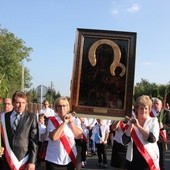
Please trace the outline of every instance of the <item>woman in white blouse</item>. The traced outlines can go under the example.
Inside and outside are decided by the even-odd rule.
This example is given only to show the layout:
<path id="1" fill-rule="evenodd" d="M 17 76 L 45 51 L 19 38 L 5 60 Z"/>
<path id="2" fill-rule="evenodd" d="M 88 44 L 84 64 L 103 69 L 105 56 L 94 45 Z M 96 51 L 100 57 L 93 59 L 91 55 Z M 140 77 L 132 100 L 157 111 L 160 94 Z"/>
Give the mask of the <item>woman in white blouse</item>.
<path id="1" fill-rule="evenodd" d="M 49 121 L 48 123 L 47 130 L 49 135 L 49 139 L 46 156 L 46 165 L 47 169 L 52 170 L 64 169 L 65 170 L 74 170 L 76 163 L 76 157 L 77 153 L 75 143 L 75 138 L 77 139 L 81 138 L 82 130 L 80 129 L 74 124 L 72 115 L 68 113 L 70 110 L 69 103 L 66 97 L 61 97 L 56 100 L 54 105 L 55 115 L 54 117 L 49 117 Z"/>
<path id="2" fill-rule="evenodd" d="M 127 161 L 127 169 L 130 170 L 159 170 L 159 150 L 157 144 L 157 143 L 159 136 L 159 126 L 157 118 L 150 117 L 150 113 L 152 106 L 152 102 L 149 96 L 145 95 L 141 95 L 137 100 L 134 106 L 135 111 L 136 113 L 136 117 L 132 117 L 129 121 L 129 125 L 122 137 L 123 143 L 128 145 L 127 153 L 126 157 Z"/>

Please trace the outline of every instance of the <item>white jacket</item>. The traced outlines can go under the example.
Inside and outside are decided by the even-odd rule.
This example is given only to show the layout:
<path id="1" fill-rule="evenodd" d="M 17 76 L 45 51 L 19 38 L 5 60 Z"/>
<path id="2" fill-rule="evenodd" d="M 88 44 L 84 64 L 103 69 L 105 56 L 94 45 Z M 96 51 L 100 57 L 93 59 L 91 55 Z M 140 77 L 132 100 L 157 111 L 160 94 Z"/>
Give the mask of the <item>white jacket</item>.
<path id="1" fill-rule="evenodd" d="M 159 168 L 159 151 L 157 143 L 158 142 L 150 143 L 147 141 L 143 139 L 142 135 L 139 130 L 135 127 L 134 128 L 134 129 L 138 138 L 143 145 L 146 150 L 149 154 L 153 161 L 156 168 L 155 170 L 158 170 Z M 159 126 L 157 118 L 148 117 L 148 118 L 145 122 L 143 127 L 149 130 L 150 133 L 151 131 L 156 138 L 156 141 L 158 141 L 159 137 Z M 134 142 L 132 138 L 131 137 L 131 141 L 128 145 L 127 153 L 126 158 L 127 160 L 132 161 L 133 157 L 133 142 Z"/>

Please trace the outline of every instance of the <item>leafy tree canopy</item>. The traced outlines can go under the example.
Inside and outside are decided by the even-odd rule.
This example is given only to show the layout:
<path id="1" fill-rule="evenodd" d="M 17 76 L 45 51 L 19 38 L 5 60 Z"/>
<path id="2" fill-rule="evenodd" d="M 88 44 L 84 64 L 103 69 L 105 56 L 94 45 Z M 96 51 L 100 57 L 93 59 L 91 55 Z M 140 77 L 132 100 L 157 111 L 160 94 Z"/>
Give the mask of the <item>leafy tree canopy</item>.
<path id="1" fill-rule="evenodd" d="M 10 32 L 6 29 L 2 29 L 0 26 L 0 97 L 11 97 L 12 94 L 17 90 L 21 89 L 22 75 L 22 64 L 24 60 L 28 62 L 29 61 L 30 61 L 29 55 L 32 50 L 31 46 L 30 48 L 25 46 L 25 42 L 21 39 L 17 38 L 14 34 Z M 31 75 L 30 77 L 29 71 L 26 67 L 24 73 L 25 74 L 24 78 L 26 79 L 24 81 L 27 88 L 30 86 Z"/>
<path id="2" fill-rule="evenodd" d="M 136 101 L 137 97 L 141 96 L 142 95 L 148 95 L 152 98 L 153 97 L 157 97 L 162 100 L 167 100 L 166 102 L 170 103 L 170 97 L 168 100 L 167 96 L 169 96 L 170 92 L 170 81 L 169 83 L 165 85 L 166 84 L 161 84 L 151 83 L 147 80 L 145 79 L 141 79 L 141 82 L 136 83 L 135 88 L 134 100 Z"/>

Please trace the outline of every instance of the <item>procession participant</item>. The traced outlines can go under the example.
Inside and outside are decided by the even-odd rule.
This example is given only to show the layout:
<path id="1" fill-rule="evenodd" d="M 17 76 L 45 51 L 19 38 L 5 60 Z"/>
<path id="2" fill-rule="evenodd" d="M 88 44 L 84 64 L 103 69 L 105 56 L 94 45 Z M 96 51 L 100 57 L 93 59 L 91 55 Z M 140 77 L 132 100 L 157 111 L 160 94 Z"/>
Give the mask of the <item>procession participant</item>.
<path id="1" fill-rule="evenodd" d="M 122 137 L 123 144 L 128 145 L 127 153 L 126 157 L 127 161 L 127 169 L 130 170 L 159 170 L 159 151 L 158 147 L 157 142 L 159 138 L 159 124 L 157 118 L 154 118 L 150 116 L 150 112 L 152 108 L 152 102 L 148 95 L 143 95 L 139 97 L 138 98 L 134 106 L 135 111 L 136 115 L 136 119 L 135 117 L 130 118 L 129 122 L 129 125 Z"/>
<path id="2" fill-rule="evenodd" d="M 105 124 L 105 122 L 101 119 L 97 119 L 97 123 L 94 127 L 92 133 L 93 133 L 92 136 L 94 135 L 94 139 L 96 144 L 97 150 L 98 162 L 100 167 L 107 168 L 107 162 L 108 164 L 107 157 L 107 142 L 109 135 L 109 126 Z"/>
<path id="3" fill-rule="evenodd" d="M 1 115 L 3 112 L 5 113 L 9 112 L 13 110 L 12 99 L 10 98 L 4 98 L 3 101 L 3 109 L 2 113 L 0 113 L 0 122 L 1 120 Z M 0 146 L 1 147 L 0 150 L 0 156 L 1 158 L 4 153 L 4 148 Z M 1 134 L 1 130 L 0 132 Z"/>
<path id="4" fill-rule="evenodd" d="M 83 131 L 83 135 L 82 146 L 81 159 L 82 163 L 81 161 L 81 167 L 84 168 L 87 166 L 87 160 L 86 162 L 87 152 L 87 145 L 89 138 L 88 139 L 89 135 L 89 131 L 87 127 L 88 122 L 87 118 L 81 117 L 79 117 L 79 118 L 81 122 L 81 127 Z"/>
<path id="5" fill-rule="evenodd" d="M 126 120 L 124 121 L 115 121 L 111 124 L 110 128 L 113 133 L 114 131 L 113 143 L 112 148 L 111 161 L 110 163 L 114 170 L 125 170 L 126 168 L 126 159 L 127 145 L 123 145 L 122 142 L 122 136 L 124 132 L 126 125 Z"/>
<path id="6" fill-rule="evenodd" d="M 46 150 L 48 143 L 47 132 L 46 128 L 47 126 L 45 120 L 45 115 L 43 114 L 39 114 L 38 118 L 38 122 L 39 136 L 39 146 L 37 158 L 37 168 L 38 166 L 41 170 L 45 170 L 46 168 L 45 158 L 46 154 Z"/>
<path id="7" fill-rule="evenodd" d="M 92 137 L 92 130 L 95 125 L 97 122 L 98 121 L 94 118 L 88 118 L 88 122 L 87 127 L 89 131 L 89 132 L 88 136 L 89 134 L 88 138 L 89 140 L 87 142 L 87 148 L 88 152 L 92 155 L 90 156 L 96 155 L 95 147 L 96 149 L 94 139 Z"/>
<path id="8" fill-rule="evenodd" d="M 164 128 L 166 121 L 166 116 L 168 113 L 168 111 L 163 109 L 162 105 L 162 101 L 160 99 L 156 98 L 153 101 L 153 107 L 151 112 L 150 113 L 151 117 L 157 117 L 158 119 L 160 131 L 159 135 L 159 139 L 157 143 L 159 148 L 160 156 L 159 165 L 160 163 L 160 168 L 161 170 L 165 170 L 165 155 L 167 144 L 166 129 Z"/>
<path id="9" fill-rule="evenodd" d="M 10 98 L 5 98 L 3 101 L 3 112 L 7 113 L 8 112 L 12 111 L 13 110 L 12 99 Z"/>
<path id="10" fill-rule="evenodd" d="M 27 111 L 26 110 L 27 101 L 27 97 L 25 93 L 18 91 L 13 94 L 12 98 L 12 102 L 14 109 L 13 111 L 7 113 L 3 113 L 1 116 L 2 126 L 2 145 L 4 148 L 4 154 L 2 157 L 2 161 L 1 170 L 9 170 L 14 169 L 25 170 L 23 169 L 31 170 L 35 170 L 35 165 L 37 157 L 38 145 L 38 132 L 37 119 L 36 114 L 31 113 Z"/>
<path id="11" fill-rule="evenodd" d="M 114 170 L 125 170 L 126 168 L 126 157 L 127 149 L 127 145 L 123 145 L 122 142 L 122 136 L 126 129 L 128 125 L 127 124 L 127 123 L 130 118 L 127 115 L 124 120 L 114 121 L 113 122 L 110 126 L 111 131 L 114 132 L 113 143 L 112 149 L 111 162 L 111 166 L 112 166 Z M 136 117 L 136 115 L 133 106 L 132 107 L 132 111 L 130 117 Z"/>
<path id="12" fill-rule="evenodd" d="M 77 155 L 76 159 L 77 163 L 76 166 L 76 170 L 80 170 L 82 168 L 80 167 L 85 167 L 86 163 L 86 154 L 87 148 L 86 144 L 87 142 L 87 136 L 85 136 L 86 134 L 84 130 L 85 130 L 84 127 L 85 126 L 82 126 L 85 122 L 85 119 L 81 117 L 77 117 L 75 113 L 73 111 L 72 115 L 74 116 L 73 119 L 74 124 L 81 129 L 82 129 L 82 135 L 80 139 L 75 139 L 77 151 Z M 84 123 L 82 123 L 83 121 Z"/>
<path id="13" fill-rule="evenodd" d="M 76 166 L 76 158 L 77 152 L 75 143 L 75 139 L 80 139 L 82 134 L 82 130 L 75 125 L 73 121 L 73 116 L 69 113 L 70 109 L 69 103 L 66 97 L 60 97 L 55 101 L 54 108 L 55 112 L 55 116 L 53 117 L 49 117 L 49 119 L 47 127 L 47 133 L 49 137 L 45 161 L 46 159 L 46 168 L 50 170 L 59 170 L 57 169 L 73 170 Z"/>
<path id="14" fill-rule="evenodd" d="M 46 118 L 51 117 L 49 116 L 54 116 L 54 110 L 53 109 L 49 107 L 49 103 L 48 100 L 44 100 L 42 104 L 43 104 L 43 108 L 40 110 L 40 114 L 44 114 Z"/>

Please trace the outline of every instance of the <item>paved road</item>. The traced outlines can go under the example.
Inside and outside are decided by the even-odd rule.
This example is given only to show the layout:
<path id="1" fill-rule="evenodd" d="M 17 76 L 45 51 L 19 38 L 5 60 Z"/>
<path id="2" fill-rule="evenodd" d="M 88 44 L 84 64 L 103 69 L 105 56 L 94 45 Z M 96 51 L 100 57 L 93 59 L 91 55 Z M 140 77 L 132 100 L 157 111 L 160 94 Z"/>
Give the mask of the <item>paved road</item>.
<path id="1" fill-rule="evenodd" d="M 87 157 L 87 164 L 86 168 L 82 168 L 82 170 L 95 170 L 102 169 L 104 168 L 100 168 L 98 165 L 98 161 L 97 156 L 93 156 L 91 157 Z M 165 162 L 166 170 L 170 170 L 170 137 L 168 140 L 168 150 L 166 152 Z M 108 155 L 108 166 L 107 170 L 112 170 L 114 169 L 110 166 L 111 154 L 111 148 L 108 148 L 108 153 L 107 151 Z"/>
<path id="2" fill-rule="evenodd" d="M 166 152 L 165 160 L 165 164 L 166 170 L 170 170 L 170 138 L 168 138 L 168 148 Z"/>
<path id="3" fill-rule="evenodd" d="M 93 170 L 104 169 L 98 166 L 98 161 L 97 156 L 93 156 L 91 157 L 87 157 L 87 164 L 86 168 L 82 168 L 82 170 Z M 111 156 L 111 148 L 108 148 L 107 152 L 108 154 L 108 166 L 107 170 L 111 170 L 110 162 Z"/>

